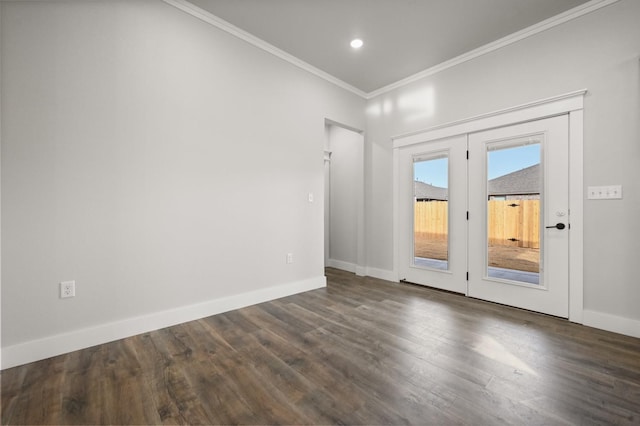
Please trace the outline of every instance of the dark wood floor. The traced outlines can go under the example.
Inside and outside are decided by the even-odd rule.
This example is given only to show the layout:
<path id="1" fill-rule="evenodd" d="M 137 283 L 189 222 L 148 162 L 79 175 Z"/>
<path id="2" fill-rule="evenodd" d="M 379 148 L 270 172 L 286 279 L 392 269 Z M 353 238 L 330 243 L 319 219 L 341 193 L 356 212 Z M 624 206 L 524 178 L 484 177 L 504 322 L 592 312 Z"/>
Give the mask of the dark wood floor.
<path id="1" fill-rule="evenodd" d="M 2 424 L 460 424 L 487 425 L 502 424 L 640 424 L 640 340 L 576 325 L 559 319 L 487 303 L 418 286 L 390 283 L 329 269 L 328 287 L 103 345 L 8 370 L 2 372 Z"/>

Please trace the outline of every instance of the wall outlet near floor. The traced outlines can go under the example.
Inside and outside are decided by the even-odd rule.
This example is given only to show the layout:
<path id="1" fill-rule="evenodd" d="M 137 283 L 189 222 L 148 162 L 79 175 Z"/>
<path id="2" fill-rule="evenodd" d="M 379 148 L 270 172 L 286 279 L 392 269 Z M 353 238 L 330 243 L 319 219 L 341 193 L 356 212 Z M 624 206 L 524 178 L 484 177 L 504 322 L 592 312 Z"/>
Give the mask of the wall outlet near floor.
<path id="1" fill-rule="evenodd" d="M 75 297 L 75 281 L 65 281 L 60 283 L 60 297 L 61 299 Z"/>
<path id="2" fill-rule="evenodd" d="M 589 186 L 587 189 L 587 199 L 622 199 L 622 185 L 610 185 L 608 186 Z"/>
<path id="3" fill-rule="evenodd" d="M 293 253 L 288 253 L 286 259 L 286 263 L 288 264 L 292 264 L 293 262 Z"/>

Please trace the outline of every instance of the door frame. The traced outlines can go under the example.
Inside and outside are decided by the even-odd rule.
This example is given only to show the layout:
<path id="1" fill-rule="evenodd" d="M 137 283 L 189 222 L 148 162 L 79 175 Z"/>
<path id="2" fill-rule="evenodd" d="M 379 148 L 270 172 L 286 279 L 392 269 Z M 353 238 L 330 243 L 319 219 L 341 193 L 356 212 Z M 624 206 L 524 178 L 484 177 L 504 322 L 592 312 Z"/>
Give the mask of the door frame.
<path id="1" fill-rule="evenodd" d="M 399 187 L 401 183 L 399 177 L 399 148 L 450 137 L 543 119 L 566 114 L 569 120 L 569 207 L 571 222 L 571 233 L 569 243 L 569 321 L 583 324 L 584 299 L 583 276 L 583 203 L 583 149 L 584 97 L 588 90 L 584 89 L 532 102 L 436 126 L 427 129 L 392 137 L 393 149 L 393 171 L 394 189 L 393 194 L 394 248 L 394 268 L 393 273 L 395 281 L 399 281 L 399 232 L 400 228 L 399 205 Z"/>
<path id="2" fill-rule="evenodd" d="M 366 276 L 365 229 L 365 187 L 364 154 L 365 147 L 364 138 L 364 130 L 335 121 L 328 118 L 324 119 L 325 130 L 332 126 L 338 127 L 360 135 L 358 159 L 357 164 L 355 164 L 357 178 L 355 185 L 357 189 L 355 202 L 356 206 L 356 263 L 352 264 L 344 262 L 337 262 L 329 257 L 331 252 L 327 253 L 327 246 L 324 250 L 325 254 L 325 260 L 324 265 L 352 272 L 359 276 Z M 331 160 L 332 152 L 330 148 L 328 139 L 329 135 L 325 133 L 324 165 L 325 174 L 327 171 L 327 163 L 328 165 L 328 173 L 331 174 Z M 331 209 L 330 200 L 325 199 L 323 203 L 329 203 L 329 209 L 324 209 L 325 219 L 325 227 L 329 227 L 327 230 L 330 234 L 331 224 L 330 218 L 326 218 Z M 323 184 L 323 198 L 330 197 L 331 189 L 330 182 L 328 183 L 329 187 L 327 192 L 326 181 Z M 330 238 L 325 231 L 324 236 L 324 244 L 325 246 L 330 242 Z M 329 259 L 326 258 L 328 253 Z"/>

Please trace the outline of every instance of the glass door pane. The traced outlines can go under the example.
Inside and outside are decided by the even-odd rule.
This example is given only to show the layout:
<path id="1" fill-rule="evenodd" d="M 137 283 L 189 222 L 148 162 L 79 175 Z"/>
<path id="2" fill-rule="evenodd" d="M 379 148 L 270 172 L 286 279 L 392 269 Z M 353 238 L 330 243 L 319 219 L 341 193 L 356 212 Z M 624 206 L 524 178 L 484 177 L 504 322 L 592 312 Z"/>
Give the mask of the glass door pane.
<path id="1" fill-rule="evenodd" d="M 424 157 L 414 157 L 413 169 L 414 175 L 414 244 L 413 248 L 414 258 L 414 266 L 443 270 L 449 270 L 449 208 L 448 174 L 449 166 L 447 153 L 439 153 Z"/>
<path id="2" fill-rule="evenodd" d="M 541 167 L 541 137 L 525 137 L 507 141 L 502 141 L 487 145 L 487 276 L 504 280 L 536 285 L 540 284 L 540 239 L 542 178 Z"/>

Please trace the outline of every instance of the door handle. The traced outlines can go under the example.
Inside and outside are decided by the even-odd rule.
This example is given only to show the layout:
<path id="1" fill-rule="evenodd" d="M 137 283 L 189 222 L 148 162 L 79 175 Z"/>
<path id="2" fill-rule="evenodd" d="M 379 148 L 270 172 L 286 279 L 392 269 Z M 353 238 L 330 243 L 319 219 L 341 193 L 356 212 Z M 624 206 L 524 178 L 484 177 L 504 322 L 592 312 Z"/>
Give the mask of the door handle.
<path id="1" fill-rule="evenodd" d="M 550 226 L 546 226 L 547 229 L 553 228 L 557 228 L 557 229 L 561 230 L 565 229 L 566 225 L 563 223 L 557 223 L 556 225 Z"/>

